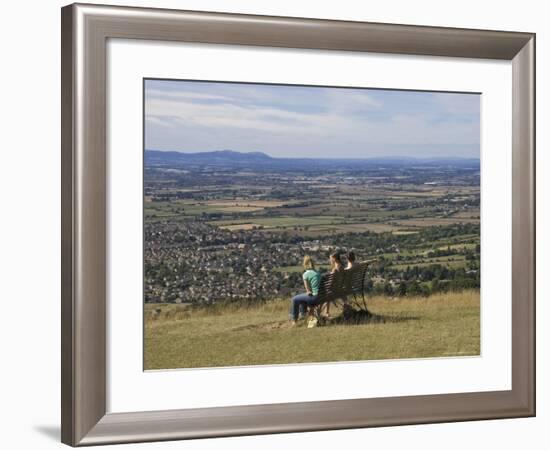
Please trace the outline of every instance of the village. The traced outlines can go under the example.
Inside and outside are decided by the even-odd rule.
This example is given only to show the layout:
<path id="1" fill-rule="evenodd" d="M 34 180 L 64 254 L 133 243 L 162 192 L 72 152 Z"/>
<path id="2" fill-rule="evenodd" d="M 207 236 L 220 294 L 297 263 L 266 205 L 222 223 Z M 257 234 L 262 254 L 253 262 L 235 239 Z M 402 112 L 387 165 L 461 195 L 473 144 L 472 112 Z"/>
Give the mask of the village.
<path id="1" fill-rule="evenodd" d="M 319 261 L 325 262 L 327 255 L 334 247 L 327 244 L 300 242 L 295 237 L 282 241 L 285 236 L 265 233 L 260 231 L 232 232 L 217 228 L 201 222 L 187 221 L 180 225 L 171 223 L 164 226 L 155 225 L 146 228 L 145 271 L 145 302 L 156 301 L 182 303 L 210 303 L 221 300 L 231 300 L 264 299 L 290 295 L 300 283 L 300 276 L 298 272 L 287 273 L 277 270 L 282 266 L 298 266 L 306 251 Z"/>
<path id="2" fill-rule="evenodd" d="M 144 190 L 144 302 L 149 303 L 174 303 L 207 304 L 222 302 L 253 302 L 294 296 L 303 287 L 301 262 L 305 254 L 310 255 L 321 272 L 327 271 L 330 253 L 354 250 L 358 260 L 376 259 L 369 269 L 366 290 L 387 295 L 428 294 L 445 289 L 478 288 L 480 275 L 479 222 L 479 161 L 468 160 L 415 162 L 407 161 L 351 161 L 347 160 L 317 161 L 312 169 L 310 160 L 286 160 L 257 155 L 254 164 L 244 154 L 221 152 L 214 158 L 203 158 L 195 155 L 191 161 L 186 154 L 165 155 L 161 152 L 147 152 Z"/>

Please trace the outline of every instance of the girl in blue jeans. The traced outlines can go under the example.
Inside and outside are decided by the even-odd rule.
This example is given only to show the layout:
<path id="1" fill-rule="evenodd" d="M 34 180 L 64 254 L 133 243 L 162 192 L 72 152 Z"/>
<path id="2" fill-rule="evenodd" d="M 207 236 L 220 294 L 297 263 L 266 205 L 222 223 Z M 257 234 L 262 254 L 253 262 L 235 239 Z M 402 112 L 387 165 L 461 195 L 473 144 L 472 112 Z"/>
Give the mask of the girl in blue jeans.
<path id="1" fill-rule="evenodd" d="M 318 295 L 321 278 L 321 274 L 315 270 L 314 262 L 310 256 L 306 255 L 303 261 L 303 266 L 305 270 L 302 277 L 306 291 L 305 293 L 297 295 L 292 298 L 291 302 L 289 315 L 293 325 L 295 325 L 296 321 L 300 316 L 305 314 L 306 305 L 315 304 L 318 300 Z"/>

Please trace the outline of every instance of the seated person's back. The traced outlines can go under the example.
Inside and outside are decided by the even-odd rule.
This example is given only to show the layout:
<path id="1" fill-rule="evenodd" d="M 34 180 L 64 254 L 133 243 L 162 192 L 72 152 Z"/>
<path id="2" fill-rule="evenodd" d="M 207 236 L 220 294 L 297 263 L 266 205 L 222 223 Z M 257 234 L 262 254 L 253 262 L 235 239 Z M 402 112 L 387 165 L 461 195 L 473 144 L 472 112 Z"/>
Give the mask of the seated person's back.
<path id="1" fill-rule="evenodd" d="M 321 279 L 321 273 L 312 268 L 306 270 L 303 274 L 303 280 L 310 286 L 311 292 L 314 297 L 318 295 Z"/>

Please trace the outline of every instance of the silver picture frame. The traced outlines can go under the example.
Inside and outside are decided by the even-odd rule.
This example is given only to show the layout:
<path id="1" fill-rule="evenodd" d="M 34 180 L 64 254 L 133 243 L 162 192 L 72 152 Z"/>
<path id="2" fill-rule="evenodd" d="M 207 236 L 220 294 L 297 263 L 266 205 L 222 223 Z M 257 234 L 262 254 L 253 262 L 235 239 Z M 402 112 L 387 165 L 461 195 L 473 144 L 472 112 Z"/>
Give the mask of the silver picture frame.
<path id="1" fill-rule="evenodd" d="M 535 416 L 535 33 L 528 33 L 249 15 L 79 4 L 62 7 L 62 249 L 62 324 L 61 337 L 62 359 L 62 442 L 75 446 L 355 428 Z M 511 61 L 513 74 L 512 137 L 512 345 L 511 390 L 500 391 L 377 398 L 363 398 L 308 402 L 187 409 L 114 413 L 107 413 L 107 350 L 106 329 L 107 255 L 106 52 L 107 40 L 113 38 L 276 47 L 490 59 Z M 491 295 L 489 286 L 484 292 Z"/>

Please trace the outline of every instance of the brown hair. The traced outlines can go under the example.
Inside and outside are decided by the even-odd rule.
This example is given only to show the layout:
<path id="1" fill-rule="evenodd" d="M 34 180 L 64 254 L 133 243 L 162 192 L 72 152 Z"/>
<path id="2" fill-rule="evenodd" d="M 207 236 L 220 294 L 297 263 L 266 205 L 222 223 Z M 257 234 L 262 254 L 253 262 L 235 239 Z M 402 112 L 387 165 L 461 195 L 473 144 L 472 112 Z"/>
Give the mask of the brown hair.
<path id="1" fill-rule="evenodd" d="M 331 269 L 335 270 L 338 265 L 341 269 L 343 266 L 342 261 L 341 261 L 339 252 L 335 252 L 330 255 L 331 261 Z"/>
<path id="2" fill-rule="evenodd" d="M 347 257 L 348 261 L 353 262 L 355 261 L 356 257 L 355 258 L 355 253 L 353 251 L 349 251 L 347 254 Z"/>

